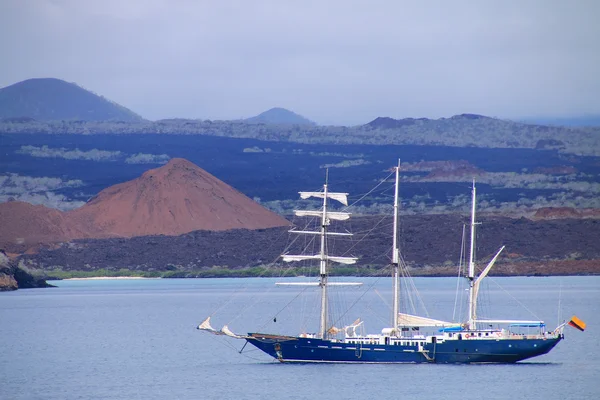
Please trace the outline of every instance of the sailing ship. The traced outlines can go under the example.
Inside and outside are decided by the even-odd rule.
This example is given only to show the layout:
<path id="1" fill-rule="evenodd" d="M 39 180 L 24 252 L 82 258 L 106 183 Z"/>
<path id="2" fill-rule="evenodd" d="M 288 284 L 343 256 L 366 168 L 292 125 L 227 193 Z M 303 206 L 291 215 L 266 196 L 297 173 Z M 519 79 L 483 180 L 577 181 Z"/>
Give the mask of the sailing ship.
<path id="1" fill-rule="evenodd" d="M 394 220 L 392 262 L 393 308 L 391 326 L 375 334 L 365 334 L 362 320 L 358 319 L 351 324 L 340 328 L 330 325 L 328 314 L 328 290 L 331 286 L 356 285 L 361 283 L 341 282 L 330 282 L 328 268 L 331 263 L 354 264 L 358 258 L 329 255 L 327 251 L 327 238 L 331 236 L 350 235 L 350 233 L 330 232 L 329 227 L 332 220 L 343 221 L 350 219 L 350 213 L 330 210 L 330 201 L 335 201 L 347 206 L 348 193 L 329 192 L 327 178 L 322 191 L 314 192 L 299 192 L 302 199 L 315 198 L 323 200 L 321 210 L 296 210 L 295 215 L 301 217 L 316 217 L 320 219 L 320 230 L 314 231 L 291 230 L 294 234 L 317 235 L 320 239 L 320 250 L 318 254 L 300 255 L 281 255 L 284 262 L 315 260 L 319 265 L 319 282 L 293 282 L 286 285 L 306 285 L 317 286 L 320 290 L 320 307 L 319 330 L 315 333 L 304 333 L 294 336 L 254 332 L 243 335 L 234 334 L 226 325 L 220 330 L 212 328 L 209 316 L 197 328 L 216 335 L 224 335 L 243 340 L 259 349 L 282 363 L 508 363 L 512 363 L 549 353 L 564 337 L 563 329 L 567 324 L 583 331 L 586 324 L 576 317 L 559 325 L 553 331 L 547 331 L 544 321 L 533 321 L 479 318 L 477 314 L 478 296 L 482 280 L 486 277 L 503 250 L 503 245 L 480 274 L 476 277 L 474 260 L 476 219 L 476 188 L 473 180 L 470 231 L 470 243 L 467 279 L 468 283 L 468 319 L 460 323 L 444 321 L 400 312 L 400 268 L 401 259 L 398 243 L 399 202 L 398 197 L 400 163 L 395 169 Z M 426 329 L 432 330 L 431 334 L 422 334 Z M 527 334 L 519 333 L 526 327 Z"/>

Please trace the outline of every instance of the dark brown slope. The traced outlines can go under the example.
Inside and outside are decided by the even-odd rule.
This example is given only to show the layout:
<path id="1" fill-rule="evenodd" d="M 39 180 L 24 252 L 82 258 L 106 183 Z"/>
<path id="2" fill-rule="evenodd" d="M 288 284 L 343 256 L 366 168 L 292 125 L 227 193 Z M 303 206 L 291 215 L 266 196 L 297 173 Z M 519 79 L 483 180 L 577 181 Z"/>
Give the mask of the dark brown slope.
<path id="1" fill-rule="evenodd" d="M 222 181 L 188 161 L 183 159 L 172 159 L 169 163 L 162 167 L 145 172 L 140 178 L 110 187 L 104 190 L 84 206 L 68 213 L 75 223 L 85 226 L 98 237 L 127 237 L 151 235 L 178 235 L 196 230 L 205 230 L 220 231 L 232 229 L 259 229 L 290 225 L 288 221 L 276 214 L 266 209 Z"/>
<path id="2" fill-rule="evenodd" d="M 141 271 L 180 271 L 182 276 L 195 276 L 196 272 L 211 270 L 216 266 L 236 269 L 280 262 L 282 251 L 297 254 L 306 243 L 299 241 L 292 243 L 285 239 L 293 240 L 283 227 L 260 230 L 198 231 L 178 236 L 153 236 L 129 238 L 94 239 L 82 240 L 35 254 L 25 255 L 20 258 L 28 265 L 49 270 L 55 269 L 92 271 L 101 268 L 117 271 L 123 268 Z M 478 229 L 477 262 L 478 271 L 485 267 L 501 245 L 506 245 L 491 273 L 495 275 L 555 275 L 600 274 L 600 251 L 596 238 L 600 237 L 600 219 L 563 219 L 534 221 L 526 219 L 481 216 L 477 219 L 483 223 Z M 407 264 L 417 269 L 414 273 L 422 275 L 456 275 L 456 267 L 460 253 L 460 239 L 463 223 L 469 223 L 466 215 L 403 215 L 400 242 L 402 254 Z M 360 257 L 355 266 L 342 266 L 348 273 L 370 275 L 373 267 L 378 268 L 389 266 L 391 251 L 391 234 L 392 217 L 353 217 L 352 228 L 357 234 L 351 238 L 339 237 L 334 242 L 336 254 Z M 273 269 L 274 273 L 290 272 L 287 264 L 284 269 Z"/>

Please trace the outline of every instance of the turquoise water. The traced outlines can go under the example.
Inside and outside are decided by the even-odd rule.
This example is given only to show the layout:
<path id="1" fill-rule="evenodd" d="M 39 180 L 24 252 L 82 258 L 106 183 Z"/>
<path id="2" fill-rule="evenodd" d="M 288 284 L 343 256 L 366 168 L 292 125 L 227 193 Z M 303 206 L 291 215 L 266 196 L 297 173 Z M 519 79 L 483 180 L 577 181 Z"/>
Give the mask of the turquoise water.
<path id="1" fill-rule="evenodd" d="M 318 301 L 313 290 L 275 287 L 273 279 L 216 279 L 60 281 L 55 289 L 32 289 L 0 294 L 0 337 L 3 343 L 0 349 L 0 399 L 223 399 L 394 398 L 404 397 L 445 399 L 484 398 L 537 398 L 542 399 L 599 398 L 600 343 L 597 339 L 600 318 L 597 308 L 600 304 L 600 277 L 563 277 L 559 278 L 492 278 L 481 293 L 481 312 L 486 316 L 501 318 L 543 319 L 552 330 L 558 321 L 576 314 L 589 325 L 583 333 L 567 327 L 564 340 L 550 354 L 514 365 L 282 365 L 249 348 L 239 355 L 243 341 L 209 335 L 194 328 L 213 311 L 213 325 L 218 328 L 227 323 L 234 332 L 260 330 L 275 333 L 298 333 L 300 329 L 315 330 L 318 318 L 305 317 Z M 387 279 L 359 278 L 366 284 L 361 288 L 347 288 L 331 297 L 347 306 L 357 303 L 342 319 L 353 320 L 360 315 L 371 333 L 388 325 L 390 288 Z M 454 307 L 456 280 L 449 278 L 416 278 L 415 282 L 431 316 L 451 320 Z M 335 319 L 343 312 L 341 307 L 331 309 Z"/>

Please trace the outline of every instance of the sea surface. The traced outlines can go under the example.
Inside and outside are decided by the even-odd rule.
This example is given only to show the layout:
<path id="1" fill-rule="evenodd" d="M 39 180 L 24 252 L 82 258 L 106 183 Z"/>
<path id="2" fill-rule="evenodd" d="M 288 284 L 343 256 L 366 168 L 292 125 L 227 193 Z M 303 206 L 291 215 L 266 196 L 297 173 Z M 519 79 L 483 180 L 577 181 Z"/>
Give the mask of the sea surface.
<path id="1" fill-rule="evenodd" d="M 20 290 L 0 295 L 0 399 L 345 399 L 423 398 L 427 399 L 504 398 L 537 399 L 600 398 L 600 311 L 600 277 L 521 277 L 517 278 L 490 278 L 481 295 L 481 316 L 501 318 L 543 319 L 551 331 L 558 322 L 576 315 L 588 324 L 585 333 L 566 326 L 564 340 L 549 354 L 513 365 L 441 365 L 419 364 L 385 365 L 351 364 L 281 364 L 248 346 L 239 354 L 245 341 L 210 335 L 195 328 L 209 314 L 216 329 L 226 324 L 236 333 L 260 330 L 271 333 L 296 333 L 316 330 L 318 300 L 314 288 L 278 287 L 271 278 L 231 279 L 93 280 L 53 282 L 58 288 Z M 389 325 L 390 281 L 384 278 L 359 278 L 365 284 L 359 288 L 344 288 L 332 295 L 332 317 L 342 325 L 361 316 L 368 331 L 374 333 Z M 415 278 L 414 282 L 431 317 L 450 320 L 465 308 L 455 307 L 456 278 Z M 403 304 L 411 304 L 406 296 Z"/>

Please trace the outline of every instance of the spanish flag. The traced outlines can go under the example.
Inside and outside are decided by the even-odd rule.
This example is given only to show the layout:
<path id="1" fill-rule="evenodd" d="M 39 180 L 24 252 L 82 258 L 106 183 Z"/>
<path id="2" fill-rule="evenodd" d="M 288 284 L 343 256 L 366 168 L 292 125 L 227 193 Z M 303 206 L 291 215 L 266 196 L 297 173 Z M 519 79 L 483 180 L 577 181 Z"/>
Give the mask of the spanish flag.
<path id="1" fill-rule="evenodd" d="M 586 327 L 586 323 L 581 320 L 575 316 L 574 315 L 570 321 L 569 321 L 568 325 L 580 330 L 580 331 L 584 331 Z"/>

